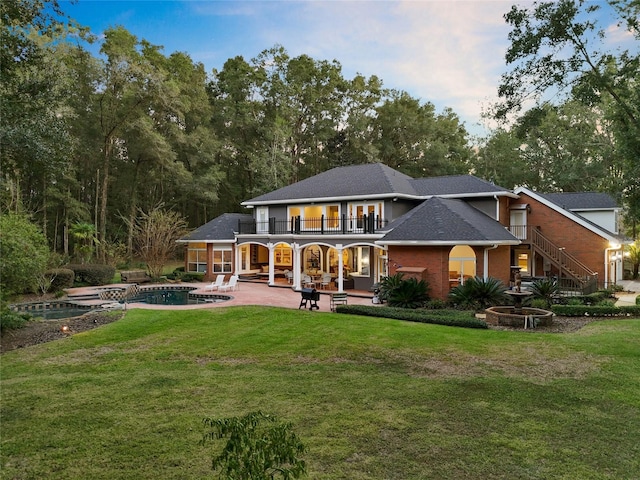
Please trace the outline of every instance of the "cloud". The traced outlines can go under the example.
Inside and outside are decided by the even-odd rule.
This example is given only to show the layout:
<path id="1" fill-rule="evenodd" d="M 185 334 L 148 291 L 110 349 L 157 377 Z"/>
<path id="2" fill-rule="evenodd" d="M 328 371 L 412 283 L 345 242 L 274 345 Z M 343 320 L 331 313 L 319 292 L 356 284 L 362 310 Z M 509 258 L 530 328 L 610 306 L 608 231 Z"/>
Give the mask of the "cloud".
<path id="1" fill-rule="evenodd" d="M 285 13 L 262 30 L 263 39 L 270 44 L 282 44 L 292 56 L 307 53 L 315 59 L 338 60 L 342 65 L 345 76 L 352 77 L 357 73 L 379 76 L 387 87 L 406 91 L 424 101 L 430 101 L 440 108 L 449 107 L 470 123 L 478 123 L 483 103 L 495 98 L 500 77 L 503 70 L 508 29 L 502 17 L 512 4 L 507 1 L 472 1 L 336 2 L 312 2 L 290 3 Z"/>

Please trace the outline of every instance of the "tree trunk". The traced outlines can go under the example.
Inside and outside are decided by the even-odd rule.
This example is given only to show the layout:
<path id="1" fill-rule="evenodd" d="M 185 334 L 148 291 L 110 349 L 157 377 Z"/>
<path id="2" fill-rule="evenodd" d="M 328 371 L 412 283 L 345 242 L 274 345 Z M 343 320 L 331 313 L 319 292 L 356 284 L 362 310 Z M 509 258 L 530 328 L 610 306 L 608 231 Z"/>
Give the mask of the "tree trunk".
<path id="1" fill-rule="evenodd" d="M 109 136 L 105 138 L 104 145 L 104 152 L 102 178 L 101 193 L 99 213 L 99 225 L 98 236 L 99 242 L 97 247 L 99 260 L 105 263 L 106 260 L 104 244 L 106 240 L 107 210 L 109 175 L 110 160 L 111 158 L 113 147 L 113 137 Z"/>

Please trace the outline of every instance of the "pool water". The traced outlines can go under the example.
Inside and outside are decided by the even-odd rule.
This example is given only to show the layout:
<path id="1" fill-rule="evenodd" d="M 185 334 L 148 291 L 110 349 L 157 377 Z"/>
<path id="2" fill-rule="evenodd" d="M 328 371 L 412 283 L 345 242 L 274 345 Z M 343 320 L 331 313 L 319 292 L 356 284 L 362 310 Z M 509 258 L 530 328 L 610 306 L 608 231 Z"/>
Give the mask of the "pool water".
<path id="1" fill-rule="evenodd" d="M 33 310 L 28 312 L 34 317 L 38 317 L 47 320 L 53 320 L 69 318 L 75 317 L 83 315 L 92 311 L 91 309 L 87 308 L 61 307 L 56 308 L 52 308 Z"/>
<path id="2" fill-rule="evenodd" d="M 158 305 L 171 305 L 175 306 L 184 305 L 194 305 L 225 301 L 231 298 L 223 295 L 209 295 L 202 297 L 197 297 L 190 295 L 189 290 L 184 290 L 166 289 L 164 290 L 153 290 L 141 291 L 135 296 L 127 299 L 127 303 L 142 303 Z"/>

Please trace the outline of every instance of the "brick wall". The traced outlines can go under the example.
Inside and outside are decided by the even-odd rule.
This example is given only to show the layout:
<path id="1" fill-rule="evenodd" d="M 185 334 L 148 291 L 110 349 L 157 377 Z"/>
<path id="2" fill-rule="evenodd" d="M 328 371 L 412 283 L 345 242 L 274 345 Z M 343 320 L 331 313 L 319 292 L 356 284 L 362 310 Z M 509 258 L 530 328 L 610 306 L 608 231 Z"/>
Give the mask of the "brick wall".
<path id="1" fill-rule="evenodd" d="M 388 255 L 389 261 L 389 274 L 394 275 L 400 267 L 419 267 L 427 269 L 425 278 L 429 285 L 429 294 L 431 298 L 446 299 L 450 290 L 449 275 L 449 254 L 452 247 L 448 246 L 435 246 L 431 247 L 423 246 L 408 247 L 390 246 Z M 499 279 L 508 286 L 510 271 L 510 248 L 506 246 L 502 246 L 489 251 L 489 267 L 488 272 L 489 276 Z M 476 257 L 476 275 L 482 277 L 484 272 L 484 254 L 485 246 L 473 247 Z"/>
<path id="2" fill-rule="evenodd" d="M 550 208 L 544 204 L 522 193 L 521 198 L 512 204 L 530 204 L 531 211 L 527 216 L 527 224 L 531 227 L 539 227 L 540 232 L 557 246 L 566 248 L 566 252 L 572 255 L 602 277 L 604 276 L 604 253 L 609 244 L 607 240 Z M 535 270 L 538 275 L 542 274 L 542 270 Z"/>

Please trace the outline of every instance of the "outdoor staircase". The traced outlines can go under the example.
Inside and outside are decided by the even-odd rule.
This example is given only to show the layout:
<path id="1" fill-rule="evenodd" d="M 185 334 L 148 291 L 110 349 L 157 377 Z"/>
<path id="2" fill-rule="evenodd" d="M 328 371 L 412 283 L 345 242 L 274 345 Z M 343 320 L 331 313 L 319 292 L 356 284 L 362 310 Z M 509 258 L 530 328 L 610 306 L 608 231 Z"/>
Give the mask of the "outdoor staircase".
<path id="1" fill-rule="evenodd" d="M 598 286 L 598 274 L 594 272 L 563 248 L 558 246 L 542 234 L 538 228 L 531 228 L 529 237 L 528 238 L 532 248 L 532 252 L 540 255 L 544 258 L 548 260 L 559 270 L 560 274 L 558 279 L 561 290 L 577 293 L 587 294 L 595 292 Z"/>

